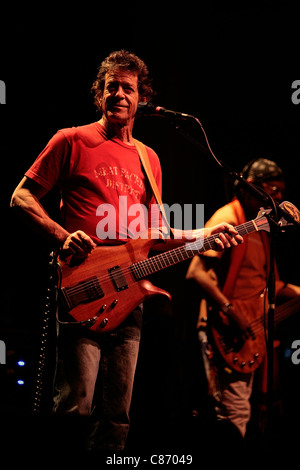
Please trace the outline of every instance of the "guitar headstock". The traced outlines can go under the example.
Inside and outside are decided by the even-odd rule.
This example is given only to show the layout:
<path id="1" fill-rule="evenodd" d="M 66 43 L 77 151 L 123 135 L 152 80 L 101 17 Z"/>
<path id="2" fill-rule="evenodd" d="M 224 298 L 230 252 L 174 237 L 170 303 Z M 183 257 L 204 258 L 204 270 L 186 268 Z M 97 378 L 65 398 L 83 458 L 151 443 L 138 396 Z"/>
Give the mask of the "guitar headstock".
<path id="1" fill-rule="evenodd" d="M 300 211 L 291 203 L 287 201 L 283 201 L 279 206 L 281 210 L 281 214 L 284 213 L 281 217 L 277 224 L 275 220 L 273 221 L 272 216 L 268 217 L 272 211 L 269 207 L 268 209 L 260 208 L 257 217 L 254 221 L 259 231 L 260 230 L 264 230 L 270 232 L 270 220 L 274 222 L 278 228 L 283 232 L 286 227 L 290 227 L 294 225 L 300 225 Z M 290 221 L 294 221 L 294 223 Z"/>
<path id="2" fill-rule="evenodd" d="M 269 232 L 270 232 L 270 226 L 269 221 L 267 217 L 271 212 L 271 209 L 267 209 L 261 208 L 260 209 L 257 215 L 256 219 L 254 219 L 254 221 L 258 230 L 263 230 Z"/>

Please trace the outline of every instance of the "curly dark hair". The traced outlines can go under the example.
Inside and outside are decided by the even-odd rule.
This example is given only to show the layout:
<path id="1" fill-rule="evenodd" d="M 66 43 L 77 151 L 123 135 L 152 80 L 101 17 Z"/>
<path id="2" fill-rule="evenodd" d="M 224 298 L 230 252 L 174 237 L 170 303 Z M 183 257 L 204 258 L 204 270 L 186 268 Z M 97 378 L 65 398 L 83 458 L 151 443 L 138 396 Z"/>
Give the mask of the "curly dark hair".
<path id="1" fill-rule="evenodd" d="M 99 68 L 97 76 L 90 91 L 94 94 L 94 103 L 100 110 L 99 99 L 102 97 L 104 89 L 105 77 L 106 73 L 114 70 L 121 69 L 128 71 L 137 73 L 138 79 L 138 89 L 140 97 L 149 102 L 153 94 L 153 90 L 151 86 L 151 80 L 149 77 L 149 72 L 147 67 L 143 61 L 133 53 L 123 49 L 121 50 L 112 52 L 108 57 L 104 59 Z"/>

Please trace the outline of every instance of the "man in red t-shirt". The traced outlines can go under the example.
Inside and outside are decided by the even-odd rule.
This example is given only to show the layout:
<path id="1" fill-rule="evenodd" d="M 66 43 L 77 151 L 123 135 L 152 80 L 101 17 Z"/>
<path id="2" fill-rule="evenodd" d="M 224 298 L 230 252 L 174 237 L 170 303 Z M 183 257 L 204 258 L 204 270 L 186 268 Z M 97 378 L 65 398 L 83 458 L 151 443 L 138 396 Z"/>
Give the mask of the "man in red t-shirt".
<path id="1" fill-rule="evenodd" d="M 107 243 L 107 239 L 125 241 L 132 237 L 128 230 L 136 214 L 128 209 L 137 203 L 139 207 L 148 208 L 156 203 L 150 192 L 139 159 L 135 145 L 124 142 L 116 136 L 110 139 L 104 126 L 99 121 L 84 126 L 60 130 L 56 133 L 31 167 L 25 174 L 27 178 L 36 182 L 46 190 L 50 190 L 57 182 L 60 186 L 62 191 L 61 212 L 64 227 L 69 233 L 76 232 L 79 226 L 97 245 Z M 161 172 L 159 159 L 152 149 L 146 148 L 153 173 L 158 186 L 161 192 Z M 148 219 L 145 214 L 144 226 L 140 228 L 140 233 L 147 229 Z M 111 219 L 105 213 L 110 211 Z"/>
<path id="2" fill-rule="evenodd" d="M 132 229 L 131 220 L 135 203 L 147 209 L 155 202 L 142 168 L 132 135 L 133 126 L 138 103 L 151 100 L 152 92 L 148 71 L 143 61 L 131 53 L 121 50 L 110 54 L 102 63 L 92 89 L 95 96 L 95 102 L 102 114 L 101 120 L 84 126 L 60 130 L 54 136 L 27 172 L 13 194 L 12 205 L 31 225 L 65 255 L 71 254 L 78 258 L 86 257 L 98 245 L 104 243 L 124 243 L 148 227 L 148 213 L 141 218 L 138 233 Z M 98 336 L 87 329 L 60 328 L 59 355 L 59 366 L 55 382 L 54 413 L 90 415 L 93 408 L 93 429 L 90 435 L 88 446 L 90 450 L 109 449 L 116 450 L 124 448 L 129 426 L 129 410 L 138 351 L 143 309 L 138 306 L 115 331 Z M 220 233 L 217 243 L 221 249 L 241 243 L 242 239 L 229 224 L 224 223 L 209 229 L 201 229 L 180 235 L 176 232 L 176 243 L 184 243 L 184 236 L 206 236 L 226 230 L 227 234 Z M 50 219 L 39 200 L 56 184 L 60 185 L 62 225 Z M 153 174 L 160 192 L 162 179 L 159 160 L 154 151 L 146 147 Z M 96 388 L 96 379 L 101 373 L 101 389 Z M 175 240 L 169 240 L 165 244 L 166 249 Z"/>

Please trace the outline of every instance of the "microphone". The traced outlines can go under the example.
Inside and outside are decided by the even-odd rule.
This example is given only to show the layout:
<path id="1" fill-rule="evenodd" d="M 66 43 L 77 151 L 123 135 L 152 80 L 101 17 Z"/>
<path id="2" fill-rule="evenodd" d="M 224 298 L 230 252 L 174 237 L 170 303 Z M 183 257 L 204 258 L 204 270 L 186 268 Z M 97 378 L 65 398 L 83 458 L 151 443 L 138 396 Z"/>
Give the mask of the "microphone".
<path id="1" fill-rule="evenodd" d="M 166 109 L 162 107 L 153 105 L 153 104 L 145 102 L 142 102 L 138 103 L 136 115 L 137 118 L 147 116 L 154 116 L 163 117 L 171 119 L 180 119 L 184 120 L 191 119 L 195 119 L 194 116 Z"/>

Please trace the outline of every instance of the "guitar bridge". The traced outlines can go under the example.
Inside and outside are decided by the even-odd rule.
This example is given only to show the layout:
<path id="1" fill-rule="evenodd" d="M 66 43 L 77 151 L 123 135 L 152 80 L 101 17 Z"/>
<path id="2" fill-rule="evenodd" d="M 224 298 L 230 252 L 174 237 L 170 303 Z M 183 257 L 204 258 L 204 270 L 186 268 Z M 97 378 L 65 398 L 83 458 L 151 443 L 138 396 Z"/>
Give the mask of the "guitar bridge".
<path id="1" fill-rule="evenodd" d="M 60 292 L 61 296 L 60 296 L 63 303 L 68 310 L 70 310 L 76 306 L 82 303 L 90 302 L 97 299 L 104 297 L 104 293 L 100 285 L 97 277 L 93 277 L 84 281 L 69 287 L 65 287 L 61 288 Z"/>

